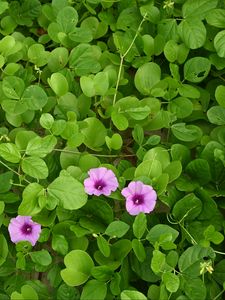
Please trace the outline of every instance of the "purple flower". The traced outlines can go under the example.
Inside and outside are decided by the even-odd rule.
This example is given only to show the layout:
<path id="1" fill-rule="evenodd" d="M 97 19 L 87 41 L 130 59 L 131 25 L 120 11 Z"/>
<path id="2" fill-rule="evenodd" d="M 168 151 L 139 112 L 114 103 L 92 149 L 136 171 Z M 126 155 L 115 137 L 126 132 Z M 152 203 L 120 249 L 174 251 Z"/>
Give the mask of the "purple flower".
<path id="1" fill-rule="evenodd" d="M 119 185 L 116 177 L 112 170 L 108 169 L 104 167 L 100 167 L 98 168 L 94 168 L 89 170 L 88 173 L 89 177 L 84 180 L 84 187 L 87 194 L 92 195 L 100 196 L 101 195 L 110 196 L 111 192 L 116 190 L 117 189 Z"/>
<path id="2" fill-rule="evenodd" d="M 32 220 L 30 216 L 17 216 L 16 218 L 12 218 L 8 227 L 8 229 L 10 236 L 11 240 L 13 243 L 17 243 L 21 241 L 29 241 L 32 245 L 33 246 L 35 245 L 40 235 L 41 231 L 41 225 L 33 221 Z"/>
<path id="3" fill-rule="evenodd" d="M 134 181 L 129 183 L 128 187 L 124 188 L 121 193 L 126 199 L 126 209 L 130 215 L 137 215 L 142 212 L 145 213 L 150 213 L 154 208 L 156 204 L 157 195 L 155 191 L 151 186 L 143 184 L 141 181 Z"/>

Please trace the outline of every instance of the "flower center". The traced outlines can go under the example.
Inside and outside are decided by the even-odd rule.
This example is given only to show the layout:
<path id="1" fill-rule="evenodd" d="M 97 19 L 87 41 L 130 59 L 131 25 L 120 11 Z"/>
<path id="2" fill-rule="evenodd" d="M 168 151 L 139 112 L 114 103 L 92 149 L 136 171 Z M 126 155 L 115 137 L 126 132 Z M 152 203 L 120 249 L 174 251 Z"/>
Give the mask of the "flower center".
<path id="1" fill-rule="evenodd" d="M 23 234 L 27 234 L 28 235 L 32 233 L 32 226 L 30 224 L 26 224 L 26 223 L 22 226 L 21 230 Z"/>
<path id="2" fill-rule="evenodd" d="M 135 194 L 132 199 L 132 200 L 135 205 L 139 205 L 143 203 L 144 201 L 143 195 L 137 194 Z"/>
<path id="3" fill-rule="evenodd" d="M 102 190 L 106 185 L 104 181 L 102 180 L 98 180 L 97 182 L 96 180 L 94 187 L 98 190 Z"/>

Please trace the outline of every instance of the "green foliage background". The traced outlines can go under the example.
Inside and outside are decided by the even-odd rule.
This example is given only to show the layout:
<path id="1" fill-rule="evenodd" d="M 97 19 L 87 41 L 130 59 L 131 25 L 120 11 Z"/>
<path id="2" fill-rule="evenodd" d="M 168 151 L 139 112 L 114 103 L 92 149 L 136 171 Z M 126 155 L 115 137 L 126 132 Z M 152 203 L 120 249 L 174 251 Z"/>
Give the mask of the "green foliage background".
<path id="1" fill-rule="evenodd" d="M 130 0 L 51 0 L 20 0 L 14 1 L 0 1 L 0 66 L 1 70 L 0 91 L 0 226 L 0 300 L 27 300 L 50 299 L 65 300 L 141 299 L 160 300 L 221 300 L 225 287 L 224 231 L 225 155 L 225 0 L 168 0 L 164 1 Z M 158 192 L 157 208 L 149 215 L 130 216 L 125 209 L 124 200 L 118 190 L 107 197 L 89 197 L 84 193 L 83 183 L 89 169 L 104 166 L 113 170 L 119 181 L 121 189 L 133 180 L 140 180 L 152 186 Z M 18 215 L 30 215 L 34 220 L 42 225 L 42 232 L 37 244 L 33 249 L 26 241 L 15 245 L 10 240 L 7 229 L 10 219 Z"/>

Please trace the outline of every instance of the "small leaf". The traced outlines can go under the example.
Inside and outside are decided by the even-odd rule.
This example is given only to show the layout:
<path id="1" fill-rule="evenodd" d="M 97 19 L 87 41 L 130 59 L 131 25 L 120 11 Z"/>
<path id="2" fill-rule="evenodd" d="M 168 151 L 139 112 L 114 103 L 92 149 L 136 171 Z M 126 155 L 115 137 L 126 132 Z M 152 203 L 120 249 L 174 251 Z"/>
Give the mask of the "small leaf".
<path id="1" fill-rule="evenodd" d="M 143 213 L 139 213 L 135 218 L 133 225 L 133 229 L 134 235 L 137 239 L 141 239 L 147 228 L 147 219 L 145 214 Z"/>
<path id="2" fill-rule="evenodd" d="M 52 260 L 52 258 L 48 251 L 43 249 L 42 250 L 34 252 L 30 252 L 29 254 L 31 258 L 34 263 L 39 264 L 43 266 L 47 266 L 51 264 Z"/>
<path id="3" fill-rule="evenodd" d="M 141 241 L 136 239 L 133 239 L 132 242 L 132 247 L 134 252 L 136 256 L 140 262 L 144 262 L 144 261 L 146 258 L 146 254 L 145 249 Z"/>
<path id="4" fill-rule="evenodd" d="M 105 233 L 111 237 L 117 237 L 119 238 L 125 235 L 129 229 L 130 226 L 124 222 L 120 221 L 115 221 L 111 223 L 110 223 L 108 227 L 106 228 Z"/>
<path id="5" fill-rule="evenodd" d="M 97 238 L 97 243 L 98 247 L 101 252 L 105 257 L 109 257 L 110 253 L 110 248 L 109 243 L 103 236 L 99 235 Z"/>
<path id="6" fill-rule="evenodd" d="M 157 63 L 150 62 L 143 65 L 138 69 L 135 75 L 134 81 L 135 83 L 135 85 L 139 92 L 143 95 L 150 95 L 152 87 L 157 84 L 160 80 L 161 76 L 161 71 L 159 65 L 155 64 Z"/>
<path id="7" fill-rule="evenodd" d="M 89 281 L 88 281 L 83 288 L 80 300 L 94 300 L 92 299 L 104 300 L 106 296 L 107 292 L 107 287 L 106 283 L 94 279 Z"/>
<path id="8" fill-rule="evenodd" d="M 179 288 L 180 284 L 180 280 L 178 276 L 172 273 L 168 272 L 167 272 L 162 275 L 162 279 L 165 285 L 167 290 L 171 293 L 175 293 Z"/>
<path id="9" fill-rule="evenodd" d="M 11 143 L 2 143 L 4 144 L 0 144 L 0 156 L 1 156 L 6 160 L 12 163 L 19 163 L 21 158 L 21 155 L 16 145 Z"/>
<path id="10" fill-rule="evenodd" d="M 207 112 L 207 116 L 209 120 L 212 124 L 221 125 L 225 125 L 225 108 L 220 106 L 212 106 Z"/>

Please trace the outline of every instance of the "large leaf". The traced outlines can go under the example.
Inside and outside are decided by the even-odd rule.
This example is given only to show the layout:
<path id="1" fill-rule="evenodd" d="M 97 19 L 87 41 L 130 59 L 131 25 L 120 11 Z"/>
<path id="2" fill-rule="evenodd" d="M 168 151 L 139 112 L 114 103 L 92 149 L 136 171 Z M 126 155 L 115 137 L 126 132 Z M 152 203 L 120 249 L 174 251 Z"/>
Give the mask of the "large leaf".
<path id="1" fill-rule="evenodd" d="M 42 108 L 47 102 L 48 98 L 44 90 L 40 87 L 36 85 L 30 85 L 30 86 L 26 88 L 22 96 L 22 102 L 26 104 L 28 108 L 29 109 L 34 110 L 38 110 Z"/>
<path id="2" fill-rule="evenodd" d="M 198 277 L 200 273 L 200 262 L 203 262 L 205 257 L 214 258 L 215 254 L 212 248 L 205 248 L 198 245 L 194 245 L 186 249 L 181 255 L 179 259 L 178 264 L 180 272 L 193 277 Z"/>
<path id="3" fill-rule="evenodd" d="M 58 201 L 59 205 L 66 209 L 73 210 L 79 209 L 80 207 L 84 206 L 87 201 L 87 194 L 85 193 L 83 185 L 77 180 L 71 176 L 70 175 L 66 176 L 62 175 L 58 177 L 48 186 L 47 190 L 50 195 Z"/>
<path id="4" fill-rule="evenodd" d="M 61 271 L 61 275 L 66 284 L 70 286 L 78 286 L 86 282 L 91 274 L 91 271 L 94 266 L 94 264 L 91 258 L 85 251 L 79 250 L 73 250 L 67 254 L 64 259 L 64 261 L 66 268 Z"/>
<path id="5" fill-rule="evenodd" d="M 48 168 L 44 160 L 40 158 L 35 156 L 30 156 L 32 157 L 25 157 L 22 161 L 21 166 L 24 173 L 32 177 L 39 179 L 44 179 L 48 177 Z"/>
<path id="6" fill-rule="evenodd" d="M 0 156 L 4 158 L 6 160 L 13 163 L 18 163 L 20 161 L 21 157 L 21 155 L 16 145 L 11 143 L 2 143 L 4 144 L 0 144 Z"/>
<path id="7" fill-rule="evenodd" d="M 53 150 L 57 142 L 57 140 L 55 136 L 48 135 L 43 138 L 39 137 L 39 136 L 34 138 L 29 141 L 26 150 L 26 154 L 29 155 L 33 156 L 44 157 Z"/>
<path id="8" fill-rule="evenodd" d="M 195 49 L 199 48 L 203 46 L 206 40 L 206 29 L 202 21 L 198 20 L 198 19 L 193 22 L 192 20 L 187 19 L 183 20 L 182 20 L 178 27 L 178 31 L 181 38 L 187 47 L 191 49 Z"/>
<path id="9" fill-rule="evenodd" d="M 200 20 L 204 19 L 205 15 L 211 11 L 217 6 L 218 0 L 187 0 L 182 7 L 182 13 L 184 18 L 190 18 L 191 21 L 194 18 L 200 19 Z"/>

